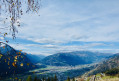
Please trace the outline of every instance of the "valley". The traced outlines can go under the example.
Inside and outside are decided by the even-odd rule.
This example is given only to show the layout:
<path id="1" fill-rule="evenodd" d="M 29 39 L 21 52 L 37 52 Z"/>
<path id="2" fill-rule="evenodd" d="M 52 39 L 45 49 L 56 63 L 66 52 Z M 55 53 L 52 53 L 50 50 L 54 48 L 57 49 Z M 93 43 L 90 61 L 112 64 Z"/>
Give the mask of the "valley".
<path id="1" fill-rule="evenodd" d="M 38 55 L 34 55 L 25 53 L 20 50 L 16 50 L 10 46 L 8 45 L 4 45 L 4 47 L 1 47 L 0 63 L 0 80 L 3 81 L 16 81 L 20 80 L 21 81 L 25 81 L 30 77 L 33 79 L 35 79 L 35 77 L 40 80 L 44 78 L 46 79 L 46 81 L 51 78 L 52 80 L 52 77 L 57 76 L 58 81 L 63 81 L 67 80 L 68 76 L 71 79 L 75 78 L 82 79 L 82 77 L 89 78 L 90 75 L 90 79 L 94 79 L 94 76 L 98 74 L 99 73 L 101 73 L 111 69 L 119 67 L 119 54 L 103 53 L 87 51 L 77 51 L 61 53 L 53 54 L 48 56 Z M 110 71 L 113 72 L 113 71 L 114 70 Z M 117 72 L 119 71 L 117 70 L 116 70 Z"/>
<path id="2" fill-rule="evenodd" d="M 33 78 L 37 76 L 39 78 L 41 78 L 46 77 L 44 78 L 55 76 L 53 75 L 57 75 L 57 77 L 59 81 L 63 81 L 67 79 L 67 77 L 70 77 L 71 78 L 79 76 L 93 69 L 94 69 L 94 67 L 98 64 L 96 63 L 92 64 L 87 64 L 83 65 L 71 66 L 48 66 L 45 68 L 39 68 L 31 70 L 23 74 L 17 74 L 13 76 L 12 74 L 12 76 L 8 76 L 6 79 L 5 77 L 3 81 L 9 81 L 11 78 L 11 81 L 17 77 L 19 78 L 17 79 L 22 79 L 23 80 L 27 79 L 27 78 L 30 74 L 32 77 Z M 41 64 L 36 64 L 39 65 Z"/>

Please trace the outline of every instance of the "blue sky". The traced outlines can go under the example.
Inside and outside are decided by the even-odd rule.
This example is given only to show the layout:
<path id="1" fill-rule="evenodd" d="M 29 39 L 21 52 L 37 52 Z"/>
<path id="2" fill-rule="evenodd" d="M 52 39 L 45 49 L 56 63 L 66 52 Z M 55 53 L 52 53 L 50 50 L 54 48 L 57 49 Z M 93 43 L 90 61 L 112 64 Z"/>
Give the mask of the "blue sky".
<path id="1" fill-rule="evenodd" d="M 12 46 L 17 49 L 21 49 L 26 52 L 28 53 L 37 54 L 41 54 L 48 55 L 53 54 L 59 52 L 65 52 L 74 51 L 87 50 L 105 52 L 119 52 L 119 4 L 118 6 L 119 0 L 41 0 L 41 8 L 38 14 L 32 13 L 34 14 L 28 13 L 30 14 L 24 14 L 21 19 L 21 24 L 22 24 L 20 28 L 18 28 L 19 32 L 16 36 L 18 37 L 14 40 L 13 41 L 9 35 L 7 38 L 10 42 L 8 43 Z M 41 14 L 40 15 L 40 16 L 37 15 Z"/>

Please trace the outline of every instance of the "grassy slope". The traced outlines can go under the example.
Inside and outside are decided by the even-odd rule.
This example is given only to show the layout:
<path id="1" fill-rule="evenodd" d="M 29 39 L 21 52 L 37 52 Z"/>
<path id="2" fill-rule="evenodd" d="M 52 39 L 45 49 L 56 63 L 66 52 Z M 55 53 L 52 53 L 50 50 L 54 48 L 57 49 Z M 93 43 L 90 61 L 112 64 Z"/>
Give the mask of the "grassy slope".
<path id="1" fill-rule="evenodd" d="M 93 75 L 88 77 L 82 78 L 79 77 L 78 79 L 78 77 L 74 79 L 80 81 L 119 81 L 119 76 L 106 76 L 108 75 L 103 76 L 100 74 L 96 74 L 98 75 Z M 95 80 L 94 79 L 95 76 Z"/>

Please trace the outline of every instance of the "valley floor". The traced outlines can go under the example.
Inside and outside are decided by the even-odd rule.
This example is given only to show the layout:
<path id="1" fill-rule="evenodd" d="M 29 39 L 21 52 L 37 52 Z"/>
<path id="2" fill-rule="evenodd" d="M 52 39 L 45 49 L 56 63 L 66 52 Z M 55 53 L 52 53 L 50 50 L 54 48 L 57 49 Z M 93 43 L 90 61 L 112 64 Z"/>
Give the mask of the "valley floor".
<path id="1" fill-rule="evenodd" d="M 24 79 L 24 81 L 25 81 L 25 79 L 30 75 L 31 75 L 33 79 L 36 75 L 38 78 L 47 77 L 51 77 L 55 75 L 56 74 L 58 79 L 60 80 L 58 81 L 63 81 L 67 79 L 67 77 L 70 77 L 71 78 L 79 76 L 83 74 L 88 71 L 92 70 L 96 64 L 87 64 L 85 65 L 71 66 L 48 66 L 45 68 L 38 68 L 30 71 L 24 74 L 18 74 L 13 76 L 13 75 L 8 77 L 3 80 L 4 81 L 11 81 L 16 78 L 20 79 Z"/>

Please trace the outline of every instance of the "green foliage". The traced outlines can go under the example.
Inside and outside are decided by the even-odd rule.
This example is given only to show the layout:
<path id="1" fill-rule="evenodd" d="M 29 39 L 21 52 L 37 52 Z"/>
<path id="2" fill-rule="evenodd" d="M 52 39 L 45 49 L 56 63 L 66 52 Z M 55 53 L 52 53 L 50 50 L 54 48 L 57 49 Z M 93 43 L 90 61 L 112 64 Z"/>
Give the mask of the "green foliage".
<path id="1" fill-rule="evenodd" d="M 45 81 L 45 78 L 43 76 L 42 81 Z"/>
<path id="2" fill-rule="evenodd" d="M 50 77 L 47 77 L 49 78 L 45 81 L 50 81 Z"/>
<path id="3" fill-rule="evenodd" d="M 54 81 L 58 81 L 58 79 L 55 73 L 54 80 Z"/>
<path id="4" fill-rule="evenodd" d="M 75 78 L 73 78 L 72 81 L 75 81 Z"/>
<path id="5" fill-rule="evenodd" d="M 67 81 L 70 81 L 70 79 L 71 78 L 67 77 Z"/>
<path id="6" fill-rule="evenodd" d="M 18 81 L 22 81 L 20 78 Z"/>
<path id="7" fill-rule="evenodd" d="M 35 75 L 34 81 L 37 81 L 37 77 Z"/>
<path id="8" fill-rule="evenodd" d="M 50 77 L 52 78 L 49 80 L 54 81 L 54 77 Z"/>
<path id="9" fill-rule="evenodd" d="M 119 73 L 119 68 L 114 68 L 105 72 L 107 75 L 115 75 Z"/>
<path id="10" fill-rule="evenodd" d="M 43 81 L 41 79 L 37 79 L 37 81 Z"/>
<path id="11" fill-rule="evenodd" d="M 87 81 L 91 81 L 89 80 L 92 78 L 88 77 Z"/>
<path id="12" fill-rule="evenodd" d="M 42 80 L 38 79 L 37 79 L 35 76 L 34 81 L 58 81 L 58 79 L 56 75 L 52 77 L 50 77 L 44 78 L 43 76 Z"/>
<path id="13" fill-rule="evenodd" d="M 29 75 L 26 81 L 32 81 L 31 75 L 30 77 Z"/>

